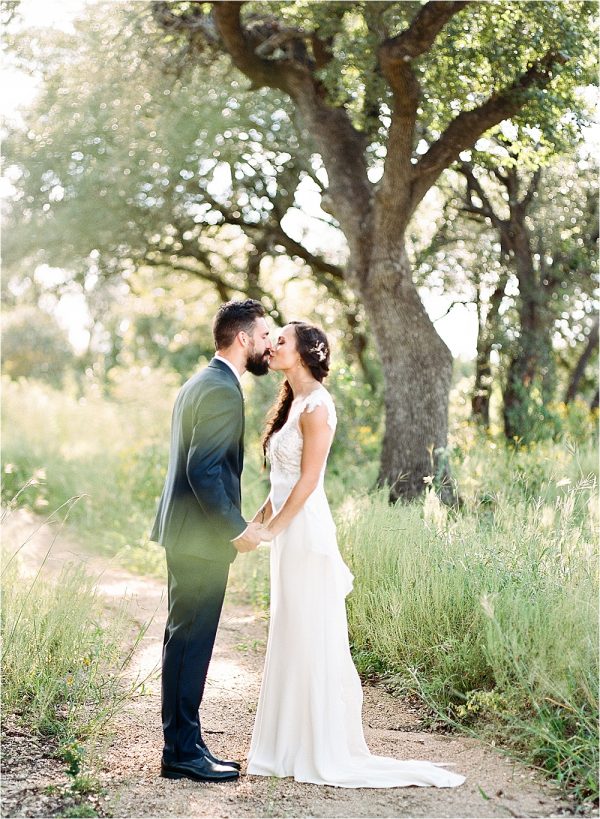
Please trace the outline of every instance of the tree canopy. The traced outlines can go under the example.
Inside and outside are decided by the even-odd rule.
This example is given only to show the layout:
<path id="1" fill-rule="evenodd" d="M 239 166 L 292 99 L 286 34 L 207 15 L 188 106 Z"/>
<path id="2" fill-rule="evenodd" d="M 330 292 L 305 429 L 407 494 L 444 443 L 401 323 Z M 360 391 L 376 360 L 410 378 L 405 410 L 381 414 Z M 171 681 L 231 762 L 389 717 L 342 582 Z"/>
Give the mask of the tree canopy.
<path id="1" fill-rule="evenodd" d="M 222 299 L 236 291 L 264 299 L 276 317 L 282 314 L 268 274 L 281 256 L 296 260 L 287 277 L 308 274 L 342 305 L 352 329 L 367 319 L 380 356 L 385 383 L 386 426 L 380 481 L 392 485 L 394 494 L 416 495 L 432 470 L 443 478 L 451 357 L 420 302 L 409 241 L 417 219 L 427 220 L 432 205 L 424 196 L 457 163 L 472 163 L 485 170 L 496 161 L 488 146 L 508 137 L 522 173 L 530 174 L 577 140 L 588 113 L 583 88 L 594 79 L 593 4 L 586 2 L 278 2 L 156 2 L 80 20 L 75 32 L 38 45 L 39 72 L 45 73 L 43 93 L 27 117 L 27 139 L 9 139 L 6 150 L 16 191 L 13 226 L 6 248 L 8 263 L 24 258 L 61 264 L 82 280 L 115 273 L 127 282 L 139 266 L 184 271 L 212 283 Z M 311 197 L 311 213 L 302 212 Z"/>

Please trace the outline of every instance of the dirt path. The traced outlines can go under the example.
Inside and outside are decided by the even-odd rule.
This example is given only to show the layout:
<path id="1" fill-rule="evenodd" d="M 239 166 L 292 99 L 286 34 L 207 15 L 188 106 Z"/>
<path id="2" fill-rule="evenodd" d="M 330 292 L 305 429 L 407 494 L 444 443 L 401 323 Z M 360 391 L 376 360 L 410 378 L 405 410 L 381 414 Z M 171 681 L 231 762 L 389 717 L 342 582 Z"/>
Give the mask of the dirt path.
<path id="1" fill-rule="evenodd" d="M 347 790 L 243 775 L 238 782 L 219 785 L 163 780 L 157 776 L 161 751 L 160 708 L 160 683 L 156 672 L 146 686 L 146 693 L 129 703 L 114 726 L 114 735 L 104 755 L 99 778 L 105 791 L 101 811 L 115 817 L 450 817 L 556 816 L 571 812 L 569 804 L 530 770 L 507 760 L 498 753 L 469 738 L 421 731 L 418 712 L 374 685 L 365 687 L 364 722 L 367 741 L 372 753 L 455 763 L 455 770 L 468 775 L 463 787 L 445 790 L 412 788 Z M 214 753 L 245 763 L 259 689 L 267 627 L 264 616 L 250 608 L 241 606 L 228 594 L 207 684 L 203 714 L 204 735 Z M 109 604 L 127 594 L 132 616 L 141 623 L 155 615 L 134 657 L 131 676 L 146 675 L 159 667 L 166 608 L 164 583 L 127 572 L 112 560 L 88 553 L 61 533 L 45 566 L 48 573 L 56 572 L 66 561 L 84 561 L 89 572 L 99 577 L 99 588 Z M 3 790 L 11 798 L 2 815 L 44 816 L 43 787 L 52 773 L 42 774 L 32 758 L 30 769 L 37 772 L 39 788 L 32 790 L 32 776 L 17 779 L 4 769 Z M 52 531 L 44 526 L 22 551 L 22 565 L 28 573 L 37 571 L 52 539 Z M 26 512 L 16 512 L 5 526 L 4 543 L 17 545 L 40 524 Z"/>

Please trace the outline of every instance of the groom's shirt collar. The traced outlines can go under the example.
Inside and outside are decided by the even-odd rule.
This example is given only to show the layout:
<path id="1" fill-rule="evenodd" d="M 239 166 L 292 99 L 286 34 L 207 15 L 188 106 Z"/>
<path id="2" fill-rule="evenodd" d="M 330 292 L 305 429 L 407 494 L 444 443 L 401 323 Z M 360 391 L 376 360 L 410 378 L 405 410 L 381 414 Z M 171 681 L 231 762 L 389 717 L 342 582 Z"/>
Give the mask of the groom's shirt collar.
<path id="1" fill-rule="evenodd" d="M 218 360 L 226 364 L 232 371 L 235 375 L 238 382 L 241 384 L 241 378 L 239 373 L 235 366 L 231 362 L 225 358 L 215 353 L 214 358 L 216 360 Z"/>

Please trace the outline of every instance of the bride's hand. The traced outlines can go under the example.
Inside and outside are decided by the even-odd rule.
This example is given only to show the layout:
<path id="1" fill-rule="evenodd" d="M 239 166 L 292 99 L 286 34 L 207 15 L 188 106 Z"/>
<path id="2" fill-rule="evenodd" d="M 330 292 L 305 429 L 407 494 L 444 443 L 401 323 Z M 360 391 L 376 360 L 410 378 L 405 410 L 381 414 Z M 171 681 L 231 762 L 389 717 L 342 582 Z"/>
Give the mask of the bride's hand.
<path id="1" fill-rule="evenodd" d="M 260 528 L 261 542 L 268 542 L 273 541 L 274 535 L 271 531 L 268 526 L 262 525 Z"/>

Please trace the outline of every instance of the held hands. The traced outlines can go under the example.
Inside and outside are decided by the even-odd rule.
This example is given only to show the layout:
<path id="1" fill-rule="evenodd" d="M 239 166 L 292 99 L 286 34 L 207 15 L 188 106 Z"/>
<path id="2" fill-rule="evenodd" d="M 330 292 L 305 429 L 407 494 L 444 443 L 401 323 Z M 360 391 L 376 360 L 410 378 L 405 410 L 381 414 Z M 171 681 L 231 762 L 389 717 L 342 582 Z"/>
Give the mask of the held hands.
<path id="1" fill-rule="evenodd" d="M 272 540 L 273 536 L 268 527 L 258 522 L 251 522 L 241 536 L 232 541 L 235 548 L 241 553 L 249 552 L 257 548 L 260 542 Z"/>

